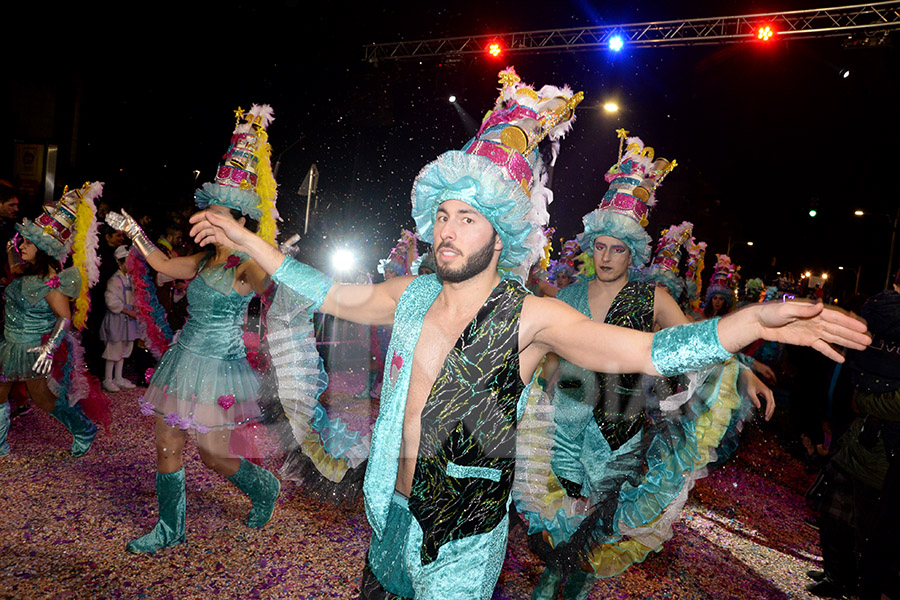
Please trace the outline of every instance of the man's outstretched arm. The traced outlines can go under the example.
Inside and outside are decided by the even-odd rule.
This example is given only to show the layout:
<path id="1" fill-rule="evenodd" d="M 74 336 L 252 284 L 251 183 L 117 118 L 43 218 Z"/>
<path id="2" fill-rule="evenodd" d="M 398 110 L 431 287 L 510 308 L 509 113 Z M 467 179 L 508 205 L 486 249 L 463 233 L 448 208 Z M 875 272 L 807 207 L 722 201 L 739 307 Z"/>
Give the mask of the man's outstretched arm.
<path id="1" fill-rule="evenodd" d="M 844 359 L 831 345 L 839 345 L 858 350 L 865 348 L 871 341 L 863 321 L 838 310 L 826 309 L 823 305 L 798 302 L 751 305 L 718 320 L 710 320 L 668 328 L 654 334 L 616 327 L 592 321 L 572 308 L 552 299 L 528 297 L 524 306 L 520 331 L 520 346 L 527 368 L 535 366 L 545 352 L 551 351 L 582 367 L 596 372 L 617 373 L 644 373 L 652 375 L 670 375 L 698 369 L 720 362 L 750 343 L 760 338 L 772 341 L 812 347 L 840 363 Z"/>
<path id="2" fill-rule="evenodd" d="M 216 243 L 247 254 L 252 258 L 278 283 L 287 286 L 312 300 L 315 310 L 358 323 L 378 325 L 392 323 L 397 302 L 412 278 L 408 277 L 399 277 L 380 284 L 337 284 L 324 274 L 283 254 L 275 247 L 242 226 L 229 215 L 223 215 L 209 211 L 202 211 L 191 216 L 190 221 L 193 225 L 190 234 L 200 246 Z"/>

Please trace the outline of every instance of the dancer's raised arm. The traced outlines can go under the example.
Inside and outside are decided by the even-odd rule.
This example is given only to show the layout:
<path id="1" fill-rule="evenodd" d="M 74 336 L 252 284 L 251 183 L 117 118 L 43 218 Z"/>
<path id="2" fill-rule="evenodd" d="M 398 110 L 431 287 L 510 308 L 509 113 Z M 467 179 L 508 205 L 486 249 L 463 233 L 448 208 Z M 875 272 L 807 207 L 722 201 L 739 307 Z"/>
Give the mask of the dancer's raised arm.
<path id="1" fill-rule="evenodd" d="M 170 258 L 163 252 L 157 252 L 158 248 L 147 236 L 135 219 L 123 209 L 121 213 L 110 211 L 106 217 L 106 223 L 115 229 L 123 232 L 140 252 L 151 267 L 158 272 L 175 279 L 189 280 L 196 276 L 199 266 L 205 254 L 199 253 L 191 256 Z"/>
<path id="2" fill-rule="evenodd" d="M 392 323 L 397 302 L 412 278 L 408 277 L 398 277 L 379 284 L 348 284 L 336 283 L 329 277 L 315 269 L 286 256 L 275 247 L 244 227 L 230 216 L 207 211 L 202 211 L 191 216 L 190 221 L 193 225 L 190 234 L 199 245 L 219 244 L 247 254 L 257 262 L 277 283 L 286 285 L 298 293 L 311 299 L 315 310 L 355 322 L 375 325 Z"/>

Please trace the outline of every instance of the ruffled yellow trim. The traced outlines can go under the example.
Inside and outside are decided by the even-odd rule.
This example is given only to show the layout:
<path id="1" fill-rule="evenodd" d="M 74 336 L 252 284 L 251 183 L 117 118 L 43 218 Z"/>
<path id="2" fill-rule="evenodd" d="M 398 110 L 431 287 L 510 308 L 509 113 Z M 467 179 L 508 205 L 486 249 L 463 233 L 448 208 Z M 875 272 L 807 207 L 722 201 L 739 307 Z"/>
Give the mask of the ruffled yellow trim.
<path id="1" fill-rule="evenodd" d="M 633 564 L 644 561 L 651 552 L 659 551 L 662 547 L 651 548 L 633 539 L 625 539 L 613 544 L 604 544 L 594 549 L 589 556 L 588 561 L 597 577 L 610 577 L 620 574 Z"/>
<path id="2" fill-rule="evenodd" d="M 737 383 L 739 368 L 737 359 L 731 358 L 723 364 L 723 370 L 717 396 L 717 401 L 710 406 L 707 411 L 699 416 L 696 423 L 696 435 L 699 458 L 695 459 L 695 468 L 700 468 L 710 462 L 710 452 L 719 445 L 731 421 L 732 413 L 741 405 L 741 399 L 737 389 Z"/>
<path id="3" fill-rule="evenodd" d="M 731 358 L 723 364 L 721 376 L 717 382 L 716 400 L 705 412 L 698 416 L 696 423 L 697 456 L 694 460 L 694 470 L 700 469 L 710 462 L 710 454 L 720 443 L 729 426 L 732 413 L 741 405 L 741 399 L 737 389 L 739 367 L 737 359 Z M 625 538 L 614 543 L 599 545 L 591 551 L 588 557 L 588 561 L 598 577 L 612 577 L 622 572 L 634 563 L 641 562 L 653 551 L 659 551 L 661 547 L 651 548 L 631 538 Z M 661 514 L 648 525 L 650 527 L 661 518 Z"/>
<path id="4" fill-rule="evenodd" d="M 304 454 L 310 458 L 320 473 L 329 480 L 338 483 L 342 480 L 349 468 L 346 460 L 336 458 L 327 453 L 318 435 L 314 430 L 310 430 L 300 446 Z"/>

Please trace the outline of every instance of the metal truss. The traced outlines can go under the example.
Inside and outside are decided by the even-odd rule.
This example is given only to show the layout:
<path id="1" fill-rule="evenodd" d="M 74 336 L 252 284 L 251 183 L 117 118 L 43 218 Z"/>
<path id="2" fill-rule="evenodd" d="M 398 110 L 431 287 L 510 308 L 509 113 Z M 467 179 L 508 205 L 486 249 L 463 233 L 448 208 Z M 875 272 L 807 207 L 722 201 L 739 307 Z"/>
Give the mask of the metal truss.
<path id="1" fill-rule="evenodd" d="M 868 35 L 900 28 L 900 0 L 883 2 L 820 9 L 632 24 L 547 30 L 364 45 L 364 59 L 371 62 L 417 58 L 438 57 L 450 60 L 468 55 L 485 53 L 492 42 L 500 44 L 505 54 L 535 52 L 591 50 L 608 47 L 610 38 L 619 35 L 627 47 L 663 47 L 755 41 L 759 27 L 768 26 L 774 30 L 774 39 L 786 40 L 813 37 L 845 36 L 857 32 Z"/>

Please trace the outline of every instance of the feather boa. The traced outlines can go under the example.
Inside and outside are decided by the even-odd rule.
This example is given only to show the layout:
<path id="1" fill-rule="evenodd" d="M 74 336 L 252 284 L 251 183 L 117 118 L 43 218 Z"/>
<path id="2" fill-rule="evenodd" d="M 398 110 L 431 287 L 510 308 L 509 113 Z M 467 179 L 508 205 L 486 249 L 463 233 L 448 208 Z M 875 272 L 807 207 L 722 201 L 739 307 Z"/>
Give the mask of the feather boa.
<path id="1" fill-rule="evenodd" d="M 272 108 L 268 105 L 253 105 L 249 113 L 260 116 L 262 128 L 257 133 L 260 141 L 256 153 L 258 159 L 256 192 L 259 197 L 257 207 L 262 213 L 259 222 L 258 233 L 259 237 L 274 245 L 277 234 L 276 221 L 279 217 L 275 203 L 277 195 L 277 184 L 272 173 L 271 162 L 271 147 L 268 141 L 268 135 L 265 129 L 274 119 Z"/>
<path id="2" fill-rule="evenodd" d="M 139 320 L 145 329 L 148 348 L 155 359 L 159 360 L 171 344 L 173 333 L 168 323 L 165 311 L 158 301 L 155 292 L 155 286 L 144 259 L 137 250 L 132 249 L 127 258 L 128 269 L 133 281 L 134 306 L 139 315 Z"/>
<path id="3" fill-rule="evenodd" d="M 78 338 L 70 334 L 66 336 L 54 355 L 50 376 L 47 380 L 48 388 L 57 398 L 57 404 L 64 406 L 72 406 L 79 404 L 87 417 L 93 422 L 102 424 L 107 432 L 111 423 L 110 403 L 108 398 L 102 391 L 100 381 L 88 371 L 84 361 L 84 353 Z"/>
<path id="4" fill-rule="evenodd" d="M 84 192 L 78 205 L 75 224 L 75 236 L 73 242 L 73 265 L 77 267 L 81 277 L 79 293 L 75 301 L 76 310 L 73 316 L 73 326 L 80 331 L 85 325 L 90 309 L 89 289 L 99 281 L 99 261 L 96 253 L 98 241 L 97 234 L 96 211 L 94 200 L 102 194 L 103 183 L 93 182 Z"/>

